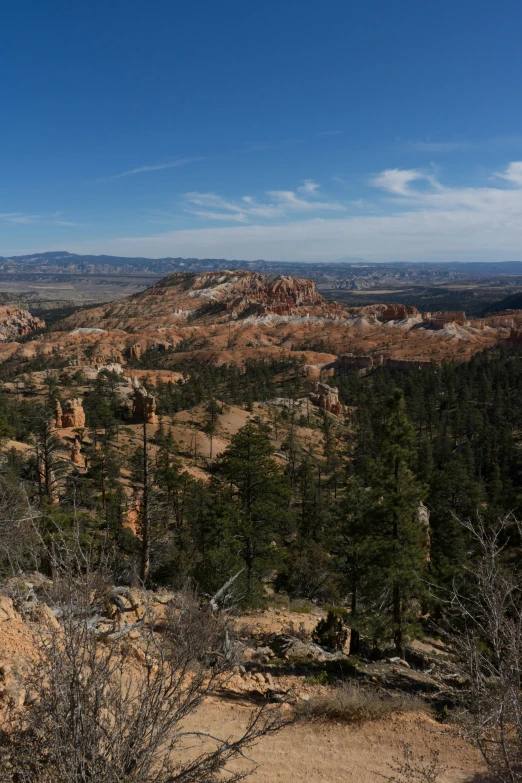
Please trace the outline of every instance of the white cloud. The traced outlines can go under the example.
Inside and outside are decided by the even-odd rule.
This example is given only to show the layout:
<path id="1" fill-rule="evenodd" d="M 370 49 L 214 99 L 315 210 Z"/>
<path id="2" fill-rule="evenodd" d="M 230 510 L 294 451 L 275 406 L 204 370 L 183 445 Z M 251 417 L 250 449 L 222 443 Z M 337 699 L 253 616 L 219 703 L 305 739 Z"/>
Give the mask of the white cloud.
<path id="1" fill-rule="evenodd" d="M 305 180 L 293 190 L 271 190 L 260 196 L 247 195 L 228 197 L 214 193 L 187 193 L 182 206 L 199 222 L 191 229 L 161 230 L 157 233 L 126 236 L 101 242 L 78 242 L 68 248 L 77 252 L 110 253 L 126 256 L 177 256 L 246 259 L 329 261 L 346 255 L 363 257 L 377 261 L 397 260 L 505 260 L 522 259 L 522 161 L 514 160 L 476 186 L 447 185 L 428 170 L 389 168 L 372 177 L 370 196 L 366 187 L 345 203 L 331 201 L 312 180 Z M 22 223 L 68 222 L 56 214 L 47 217 L 5 212 L 0 214 L 0 221 Z M 169 219 L 179 221 L 180 214 L 158 213 L 159 218 L 169 224 Z"/>
<path id="2" fill-rule="evenodd" d="M 297 190 L 301 193 L 308 195 L 314 195 L 320 187 L 320 185 L 309 179 L 303 181 L 303 185 L 299 186 Z"/>
<path id="3" fill-rule="evenodd" d="M 51 217 L 39 215 L 34 215 L 16 212 L 12 213 L 0 213 L 0 221 L 20 225 L 47 225 L 70 226 L 77 226 L 81 224 L 65 220 L 60 217 L 62 213 L 54 213 Z"/>
<path id="4" fill-rule="evenodd" d="M 510 163 L 503 172 L 499 172 L 495 175 L 501 178 L 518 186 L 522 186 L 522 161 L 516 161 Z"/>
<path id="5" fill-rule="evenodd" d="M 379 188 L 386 190 L 395 195 L 406 196 L 417 196 L 417 192 L 409 187 L 411 183 L 421 181 L 427 181 L 435 187 L 437 187 L 437 183 L 433 175 L 424 173 L 418 170 L 387 169 L 371 179 L 371 184 Z"/>
<path id="6" fill-rule="evenodd" d="M 244 223 L 248 223 L 248 218 L 245 214 L 240 212 L 227 213 L 221 212 L 223 213 L 209 211 L 189 210 L 184 210 L 189 212 L 193 215 L 201 218 L 202 219 L 225 221 L 231 221 Z"/>
<path id="7" fill-rule="evenodd" d="M 236 201 L 231 200 L 214 193 L 206 193 L 192 192 L 185 194 L 185 203 L 184 210 L 193 215 L 211 220 L 229 221 L 248 223 L 257 220 L 281 219 L 291 214 L 312 212 L 335 211 L 342 211 L 346 208 L 338 202 L 323 201 L 317 199 L 319 185 L 312 180 L 304 180 L 302 185 L 295 191 L 285 191 L 281 190 L 267 191 L 265 195 L 271 200 L 259 203 L 253 196 L 248 195 L 242 196 L 240 200 Z M 193 207 L 204 207 L 211 211 L 202 211 Z"/>

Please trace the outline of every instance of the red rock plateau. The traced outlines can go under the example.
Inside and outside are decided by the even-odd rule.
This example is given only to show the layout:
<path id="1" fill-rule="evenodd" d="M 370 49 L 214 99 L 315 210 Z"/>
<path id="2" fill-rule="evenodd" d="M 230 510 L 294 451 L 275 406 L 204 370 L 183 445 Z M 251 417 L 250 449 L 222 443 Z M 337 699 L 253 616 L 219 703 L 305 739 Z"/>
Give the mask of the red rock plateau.
<path id="1" fill-rule="evenodd" d="M 125 364 L 140 359 L 149 348 L 165 355 L 159 364 L 166 371 L 175 369 L 184 362 L 242 363 L 249 358 L 266 358 L 283 354 L 302 356 L 307 364 L 320 367 L 331 364 L 341 355 L 353 355 L 344 360 L 344 366 L 370 366 L 391 360 L 401 363 L 449 360 L 464 361 L 478 351 L 500 344 L 519 344 L 522 327 L 522 311 L 511 311 L 483 319 L 468 319 L 463 312 L 422 314 L 413 306 L 383 304 L 352 308 L 324 299 L 310 280 L 240 271 L 224 271 L 198 274 L 180 273 L 170 275 L 142 293 L 107 304 L 83 310 L 53 325 L 52 331 L 24 343 L 8 342 L 40 326 L 40 322 L 25 311 L 5 307 L 0 313 L 12 310 L 9 335 L 0 346 L 0 359 L 28 359 L 40 354 L 68 359 L 70 364 L 85 365 Z"/>

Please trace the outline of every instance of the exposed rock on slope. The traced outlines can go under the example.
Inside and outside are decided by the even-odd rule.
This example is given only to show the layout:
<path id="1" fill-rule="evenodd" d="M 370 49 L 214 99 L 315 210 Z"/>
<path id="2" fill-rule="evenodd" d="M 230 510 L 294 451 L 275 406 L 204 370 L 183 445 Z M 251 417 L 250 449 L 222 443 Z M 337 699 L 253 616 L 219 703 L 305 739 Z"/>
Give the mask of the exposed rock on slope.
<path id="1" fill-rule="evenodd" d="M 142 293 L 107 305 L 83 311 L 66 319 L 57 327 L 66 329 L 87 328 L 121 329 L 128 332 L 148 331 L 152 328 L 167 328 L 190 319 L 190 323 L 228 320 L 246 313 L 275 313 L 281 315 L 292 315 L 304 308 L 322 307 L 327 310 L 328 304 L 317 291 L 313 281 L 242 271 L 196 274 L 180 273 L 170 275 Z"/>
<path id="2" fill-rule="evenodd" d="M 306 364 L 317 365 L 344 355 L 340 365 L 346 367 L 370 367 L 390 360 L 402 362 L 425 362 L 449 359 L 465 361 L 476 352 L 505 342 L 518 343 L 517 330 L 522 328 L 522 311 L 481 319 L 467 319 L 463 312 L 421 314 L 411 306 L 378 304 L 357 308 L 349 308 L 322 298 L 312 281 L 239 270 L 197 274 L 179 273 L 171 275 L 143 292 L 109 304 L 80 311 L 53 326 L 53 332 L 23 345 L 0 341 L 0 360 L 23 361 L 39 357 L 53 365 L 54 357 L 78 365 L 137 364 L 149 350 L 155 352 L 154 366 L 166 370 L 177 369 L 181 363 L 201 362 L 242 364 L 249 359 L 275 358 L 284 354 L 303 359 Z"/>
<path id="3" fill-rule="evenodd" d="M 20 337 L 26 336 L 34 331 L 45 327 L 45 322 L 34 316 L 26 310 L 16 307 L 0 307 L 0 341 L 6 341 L 15 340 Z"/>

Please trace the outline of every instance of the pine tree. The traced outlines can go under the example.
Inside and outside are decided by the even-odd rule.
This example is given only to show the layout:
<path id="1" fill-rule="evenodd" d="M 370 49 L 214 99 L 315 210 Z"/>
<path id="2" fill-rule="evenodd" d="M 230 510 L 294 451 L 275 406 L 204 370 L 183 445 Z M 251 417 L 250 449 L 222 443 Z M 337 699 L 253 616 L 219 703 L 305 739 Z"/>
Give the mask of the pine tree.
<path id="1" fill-rule="evenodd" d="M 219 423 L 219 407 L 214 397 L 211 397 L 205 406 L 206 412 L 206 418 L 203 430 L 209 437 L 210 445 L 209 458 L 212 459 L 213 455 L 213 439 L 218 429 Z"/>
<path id="2" fill-rule="evenodd" d="M 382 434 L 380 459 L 375 466 L 375 477 L 372 483 L 371 498 L 371 507 L 368 514 L 372 537 L 375 587 L 384 595 L 385 619 L 390 630 L 397 654 L 403 656 L 405 640 L 416 623 L 411 603 L 422 593 L 422 576 L 427 566 L 426 530 L 419 516 L 419 508 L 427 489 L 416 479 L 409 466 L 413 439 L 413 430 L 405 410 L 405 401 L 403 392 L 399 390 L 388 401 L 383 412 Z"/>
<path id="3" fill-rule="evenodd" d="M 61 479 L 65 472 L 65 461 L 60 456 L 61 442 L 53 428 L 54 422 L 53 417 L 43 416 L 36 421 L 35 428 L 35 449 L 37 482 L 40 499 L 46 498 L 48 502 L 56 502 Z"/>
<path id="4" fill-rule="evenodd" d="M 107 493 L 114 488 L 120 475 L 120 459 L 108 434 L 105 432 L 95 440 L 88 452 L 89 456 L 89 477 L 93 479 L 95 484 L 101 495 L 101 503 L 103 511 L 105 512 L 107 503 Z"/>
<path id="5" fill-rule="evenodd" d="M 236 539 L 241 542 L 241 555 L 245 566 L 248 598 L 252 601 L 255 591 L 255 584 L 263 572 L 263 563 L 270 559 L 271 546 L 285 526 L 288 516 L 288 504 L 290 492 L 288 477 L 283 473 L 273 458 L 273 448 L 269 439 L 269 428 L 262 423 L 249 422 L 234 435 L 229 446 L 220 457 L 217 466 L 217 473 L 228 486 L 232 506 L 230 523 L 233 528 Z"/>
<path id="6" fill-rule="evenodd" d="M 146 420 L 143 424 L 141 441 L 132 458 L 131 464 L 133 481 L 140 494 L 139 524 L 140 542 L 140 557 L 139 576 L 141 583 L 145 585 L 148 579 L 150 568 L 151 540 L 151 500 L 152 490 L 150 478 L 151 468 L 151 463 L 148 451 L 149 445 Z"/>
<path id="7" fill-rule="evenodd" d="M 350 655 L 360 654 L 361 640 L 360 630 L 365 627 L 364 618 L 364 608 L 373 588 L 375 552 L 372 543 L 372 531 L 368 521 L 368 513 L 371 506 L 371 494 L 358 477 L 354 476 L 349 482 L 344 495 L 338 506 L 333 549 L 337 556 L 338 567 L 342 574 L 344 584 L 350 597 L 350 613 L 348 619 L 351 631 L 350 636 Z"/>

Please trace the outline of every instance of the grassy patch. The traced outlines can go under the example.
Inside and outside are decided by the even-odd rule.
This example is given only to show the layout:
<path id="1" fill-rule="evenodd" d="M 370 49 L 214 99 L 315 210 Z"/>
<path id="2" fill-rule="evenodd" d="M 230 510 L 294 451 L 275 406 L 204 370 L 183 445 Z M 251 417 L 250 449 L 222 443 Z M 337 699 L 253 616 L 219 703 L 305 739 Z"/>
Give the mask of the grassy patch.
<path id="1" fill-rule="evenodd" d="M 291 606 L 290 609 L 292 612 L 300 614 L 310 614 L 312 608 L 310 603 L 306 602 L 305 603 Z"/>
<path id="2" fill-rule="evenodd" d="M 416 711 L 429 711 L 428 707 L 421 699 L 402 694 L 394 695 L 382 695 L 370 690 L 363 690 L 352 685 L 344 684 L 326 693 L 315 697 L 306 702 L 300 703 L 297 708 L 298 717 L 304 720 L 334 721 L 348 723 L 362 723 L 382 718 L 392 714 Z"/>

